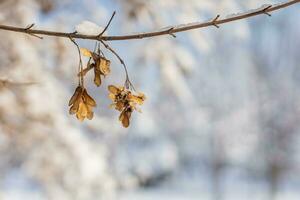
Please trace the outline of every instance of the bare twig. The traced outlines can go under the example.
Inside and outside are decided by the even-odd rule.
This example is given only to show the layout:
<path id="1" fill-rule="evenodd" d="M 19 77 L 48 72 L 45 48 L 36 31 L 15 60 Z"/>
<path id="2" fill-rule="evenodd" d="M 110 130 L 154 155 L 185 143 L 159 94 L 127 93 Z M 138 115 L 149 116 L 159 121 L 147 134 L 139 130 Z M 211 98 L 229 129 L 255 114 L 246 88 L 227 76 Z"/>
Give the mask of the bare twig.
<path id="1" fill-rule="evenodd" d="M 29 25 L 24 29 L 27 30 L 28 30 L 32 28 L 35 24 L 33 23 Z"/>
<path id="2" fill-rule="evenodd" d="M 140 33 L 124 35 L 115 36 L 111 36 L 95 35 L 87 35 L 79 34 L 75 32 L 70 33 L 64 32 L 60 32 L 44 30 L 33 29 L 31 28 L 27 30 L 23 28 L 12 26 L 4 25 L 0 25 L 0 29 L 9 31 L 18 32 L 37 35 L 43 35 L 59 37 L 73 38 L 94 40 L 101 41 L 122 40 L 126 40 L 147 38 L 164 35 L 172 35 L 175 33 L 182 32 L 194 29 L 198 29 L 211 26 L 218 26 L 218 25 L 240 20 L 263 14 L 270 15 L 269 13 L 298 3 L 300 2 L 300 0 L 290 0 L 283 3 L 272 5 L 262 9 L 258 9 L 251 11 L 249 11 L 228 17 L 222 19 L 218 18 L 215 20 L 203 22 L 199 22 L 179 25 L 177 26 L 171 26 L 172 30 L 170 32 L 170 28 L 166 29 L 162 29 L 154 31 Z M 110 22 L 109 22 L 107 27 L 109 26 Z"/>
<path id="3" fill-rule="evenodd" d="M 72 37 L 69 37 L 69 38 L 71 41 L 76 47 L 78 51 L 79 59 L 78 73 L 82 74 L 79 77 L 78 82 L 80 86 L 84 86 L 83 70 L 83 66 L 82 61 L 80 48 L 78 44 L 76 42 Z"/>
<path id="4" fill-rule="evenodd" d="M 214 27 L 215 26 L 216 28 L 220 28 L 219 27 L 216 22 L 217 22 L 218 18 L 219 20 L 220 15 L 217 15 L 213 20 L 212 22 Z"/>
<path id="5" fill-rule="evenodd" d="M 33 23 L 29 25 L 25 28 L 24 27 L 24 32 L 32 36 L 36 37 L 40 39 L 43 39 L 43 37 L 37 35 L 32 33 L 30 33 L 30 29 L 36 24 Z"/>
<path id="6" fill-rule="evenodd" d="M 175 38 L 176 38 L 176 36 L 173 32 L 172 34 L 172 30 L 175 28 L 173 27 L 172 27 L 168 30 L 169 34 L 170 35 Z"/>
<path id="7" fill-rule="evenodd" d="M 116 13 L 116 11 L 114 11 L 108 23 L 104 29 L 98 36 L 100 39 L 101 37 L 108 28 L 110 25 Z"/>
<path id="8" fill-rule="evenodd" d="M 268 13 L 268 10 L 273 6 L 271 5 L 267 6 L 263 11 L 264 11 L 264 14 L 269 15 L 267 16 L 271 17 L 271 14 Z"/>
<path id="9" fill-rule="evenodd" d="M 134 90 L 136 89 L 134 87 L 130 80 L 126 64 L 125 63 L 123 60 L 114 49 L 111 48 L 108 44 L 101 40 L 100 42 L 104 45 L 104 47 L 113 53 L 118 59 L 123 66 L 124 70 L 126 75 L 125 84 L 124 84 L 126 88 L 130 88 Z"/>

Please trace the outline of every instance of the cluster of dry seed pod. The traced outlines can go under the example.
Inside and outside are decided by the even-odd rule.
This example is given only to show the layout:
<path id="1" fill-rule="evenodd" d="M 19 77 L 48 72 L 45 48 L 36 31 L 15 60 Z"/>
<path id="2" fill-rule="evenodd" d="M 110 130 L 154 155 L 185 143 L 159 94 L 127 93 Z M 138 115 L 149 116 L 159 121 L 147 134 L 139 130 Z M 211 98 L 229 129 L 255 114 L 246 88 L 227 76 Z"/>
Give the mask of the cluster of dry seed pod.
<path id="1" fill-rule="evenodd" d="M 86 89 L 84 87 L 80 86 L 78 86 L 75 91 L 69 102 L 69 106 L 71 106 L 69 112 L 71 115 L 76 114 L 77 119 L 81 121 L 82 121 L 86 118 L 90 119 L 90 121 L 93 117 L 93 110 L 92 112 L 93 107 L 96 107 L 96 103 L 94 99 L 88 94 Z"/>
<path id="2" fill-rule="evenodd" d="M 137 107 L 137 105 L 141 105 L 143 104 L 145 99 L 145 95 L 141 93 L 139 93 L 136 95 L 131 92 L 133 91 L 128 90 L 124 87 L 123 86 L 119 87 L 111 85 L 107 87 L 110 93 L 109 95 L 110 99 L 114 102 L 111 105 L 111 107 L 121 112 L 119 118 L 119 119 L 124 127 L 128 127 L 130 123 L 130 118 L 133 111 L 136 110 L 140 111 Z"/>
<path id="3" fill-rule="evenodd" d="M 97 106 L 96 102 L 87 92 L 87 90 L 84 86 L 84 77 L 89 71 L 93 69 L 94 73 L 94 83 L 98 88 L 102 82 L 102 77 L 105 77 L 111 72 L 110 67 L 110 60 L 106 59 L 98 44 L 98 46 L 93 52 L 85 48 L 81 48 L 79 54 L 80 59 L 78 76 L 79 78 L 79 84 L 69 102 L 70 107 L 69 112 L 71 115 L 75 114 L 78 120 L 82 121 L 86 118 L 90 120 L 92 119 L 94 115 L 93 108 Z M 120 111 L 119 119 L 124 127 L 128 127 L 130 123 L 131 113 L 135 110 L 141 111 L 137 107 L 137 105 L 142 105 L 145 100 L 145 95 L 141 93 L 134 94 L 136 93 L 130 89 L 132 85 L 128 78 L 128 74 L 126 74 L 126 80 L 124 86 L 116 86 L 112 85 L 108 86 L 109 93 L 109 97 L 113 102 L 110 107 Z M 89 58 L 86 68 L 83 68 L 81 58 L 81 54 Z"/>

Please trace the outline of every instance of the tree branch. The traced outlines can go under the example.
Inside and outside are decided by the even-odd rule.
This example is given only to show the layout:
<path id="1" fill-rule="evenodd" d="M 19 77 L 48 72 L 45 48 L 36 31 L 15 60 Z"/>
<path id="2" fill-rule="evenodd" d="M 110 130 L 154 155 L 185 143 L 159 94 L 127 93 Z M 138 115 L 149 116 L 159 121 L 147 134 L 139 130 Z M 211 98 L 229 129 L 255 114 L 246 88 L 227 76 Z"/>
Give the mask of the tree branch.
<path id="1" fill-rule="evenodd" d="M 230 15 L 230 17 L 222 18 L 218 15 L 212 20 L 204 22 L 200 22 L 185 24 L 174 26 L 164 28 L 159 30 L 147 32 L 133 34 L 113 36 L 110 36 L 88 35 L 79 34 L 75 32 L 70 33 L 64 32 L 49 31 L 47 30 L 32 29 L 32 27 L 26 29 L 19 27 L 4 25 L 0 25 L 0 30 L 4 30 L 24 33 L 32 35 L 43 35 L 59 37 L 74 38 L 101 41 L 123 40 L 127 40 L 147 38 L 164 35 L 174 35 L 175 33 L 212 26 L 218 27 L 222 24 L 228 23 L 230 22 L 248 18 L 259 15 L 265 14 L 270 16 L 269 13 L 292 5 L 300 2 L 300 0 L 292 0 L 278 4 L 272 5 L 264 5 L 257 9 L 247 11 L 242 13 Z"/>
<path id="2" fill-rule="evenodd" d="M 116 13 L 116 11 L 114 11 L 108 23 L 101 33 L 97 36 L 100 37 L 103 35 L 110 25 Z"/>

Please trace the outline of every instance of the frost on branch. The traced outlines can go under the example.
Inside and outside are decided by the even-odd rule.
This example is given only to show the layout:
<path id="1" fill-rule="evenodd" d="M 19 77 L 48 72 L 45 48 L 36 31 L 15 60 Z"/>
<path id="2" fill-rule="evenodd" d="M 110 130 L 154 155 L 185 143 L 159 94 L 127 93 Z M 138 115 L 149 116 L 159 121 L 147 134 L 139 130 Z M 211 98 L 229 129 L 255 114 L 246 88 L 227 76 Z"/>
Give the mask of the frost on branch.
<path id="1" fill-rule="evenodd" d="M 99 35 L 104 29 L 103 27 L 99 26 L 96 24 L 92 22 L 88 21 L 82 21 L 82 22 L 75 26 L 75 30 L 76 30 L 78 34 L 89 35 Z M 107 33 L 106 31 L 103 35 L 105 36 Z"/>

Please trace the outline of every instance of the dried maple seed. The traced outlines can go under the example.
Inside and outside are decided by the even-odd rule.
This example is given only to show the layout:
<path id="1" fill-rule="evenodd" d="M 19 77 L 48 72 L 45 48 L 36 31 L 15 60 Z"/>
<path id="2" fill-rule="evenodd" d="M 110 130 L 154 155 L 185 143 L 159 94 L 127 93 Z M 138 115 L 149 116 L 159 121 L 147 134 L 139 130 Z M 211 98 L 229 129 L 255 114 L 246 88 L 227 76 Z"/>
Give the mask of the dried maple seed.
<path id="1" fill-rule="evenodd" d="M 101 78 L 101 72 L 95 68 L 94 69 L 94 82 L 97 87 L 99 87 L 101 84 L 102 83 Z"/>
<path id="2" fill-rule="evenodd" d="M 119 87 L 112 85 L 107 86 L 110 93 L 109 94 L 109 98 L 114 102 L 109 106 L 121 112 L 119 118 L 119 119 L 122 123 L 122 125 L 126 128 L 129 126 L 130 122 L 131 115 L 134 110 L 139 110 L 136 105 L 142 105 L 146 98 L 144 94 L 140 93 L 136 95 L 131 92 L 133 91 L 128 90 L 123 87 Z"/>
<path id="3" fill-rule="evenodd" d="M 101 73 L 105 76 L 109 74 L 110 72 L 110 61 L 104 58 L 105 57 L 100 57 L 100 67 L 99 65 Z"/>
<path id="4" fill-rule="evenodd" d="M 78 86 L 75 91 L 69 102 L 69 106 L 71 106 L 69 112 L 71 115 L 76 114 L 77 119 L 81 121 L 82 121 L 86 118 L 88 118 L 90 121 L 93 117 L 93 110 L 92 112 L 93 107 L 96 107 L 96 103 L 94 99 L 88 94 L 86 89 L 84 87 L 80 86 Z"/>
<path id="5" fill-rule="evenodd" d="M 96 105 L 96 103 L 94 99 L 88 94 L 86 88 L 83 92 L 83 96 L 86 103 L 87 104 L 90 106 L 95 107 Z"/>
<path id="6" fill-rule="evenodd" d="M 89 70 L 93 68 L 94 70 L 94 82 L 97 87 L 99 87 L 101 84 L 102 83 L 101 76 L 105 76 L 104 77 L 110 73 L 110 60 L 106 59 L 105 57 L 100 55 L 100 49 L 98 53 L 92 52 L 85 48 L 82 48 L 80 49 L 83 55 L 88 57 L 93 60 L 91 64 L 89 60 L 89 62 L 86 68 L 83 70 L 82 75 L 84 76 Z"/>
<path id="7" fill-rule="evenodd" d="M 88 57 L 92 57 L 92 52 L 85 48 L 80 48 L 81 53 L 85 56 Z"/>
<path id="8" fill-rule="evenodd" d="M 108 89 L 111 93 L 111 94 L 116 95 L 119 93 L 119 88 L 116 87 L 112 85 L 110 85 L 109 84 Z"/>
<path id="9" fill-rule="evenodd" d="M 78 86 L 75 90 L 74 94 L 73 95 L 69 101 L 69 104 L 68 104 L 70 107 L 73 103 L 74 105 L 74 103 L 82 91 L 82 87 L 80 86 Z"/>

